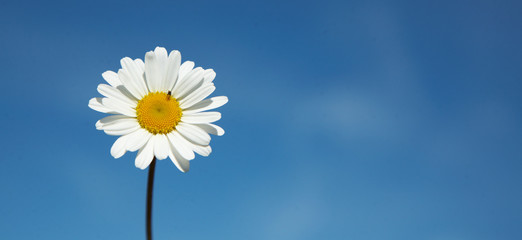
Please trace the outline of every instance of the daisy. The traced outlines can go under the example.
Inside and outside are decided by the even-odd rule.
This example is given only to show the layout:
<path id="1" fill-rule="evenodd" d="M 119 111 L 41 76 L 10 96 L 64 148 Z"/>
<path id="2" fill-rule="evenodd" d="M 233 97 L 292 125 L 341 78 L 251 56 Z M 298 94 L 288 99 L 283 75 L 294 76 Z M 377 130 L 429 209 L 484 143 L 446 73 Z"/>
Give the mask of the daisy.
<path id="1" fill-rule="evenodd" d="M 211 138 L 209 134 L 221 136 L 225 133 L 222 128 L 212 123 L 220 119 L 221 113 L 213 111 L 206 111 L 220 107 L 229 101 L 225 95 L 206 99 L 215 89 L 213 82 L 216 74 L 212 69 L 194 68 L 194 62 L 188 61 L 181 64 L 181 56 L 179 51 L 173 51 L 168 54 L 165 48 L 158 47 L 153 51 L 146 52 L 145 61 L 126 57 L 121 60 L 121 69 L 116 73 L 112 71 L 106 71 L 102 75 L 108 84 L 99 84 L 97 90 L 103 97 L 89 99 L 89 107 L 99 112 L 112 114 L 96 122 L 96 129 L 102 130 L 109 135 L 120 136 L 114 143 L 110 151 L 111 155 L 115 158 L 119 158 L 129 151 L 138 151 L 135 161 L 136 168 L 146 169 L 155 158 L 159 160 L 170 158 L 175 165 L 180 171 L 185 172 L 189 170 L 189 161 L 195 158 L 195 153 L 204 156 L 208 156 L 212 150 L 209 145 Z"/>

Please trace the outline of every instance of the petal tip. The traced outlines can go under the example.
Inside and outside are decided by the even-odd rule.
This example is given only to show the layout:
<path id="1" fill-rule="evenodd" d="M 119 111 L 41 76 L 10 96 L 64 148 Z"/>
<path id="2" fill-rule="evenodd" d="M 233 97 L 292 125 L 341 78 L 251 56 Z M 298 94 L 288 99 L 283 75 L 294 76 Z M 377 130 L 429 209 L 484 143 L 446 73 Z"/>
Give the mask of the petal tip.
<path id="1" fill-rule="evenodd" d="M 172 50 L 169 55 L 170 56 L 176 56 L 176 58 L 179 54 L 180 56 L 180 52 L 177 50 Z"/>
<path id="2" fill-rule="evenodd" d="M 158 46 L 154 49 L 155 53 L 157 51 L 165 51 L 166 53 L 166 49 L 163 47 Z"/>

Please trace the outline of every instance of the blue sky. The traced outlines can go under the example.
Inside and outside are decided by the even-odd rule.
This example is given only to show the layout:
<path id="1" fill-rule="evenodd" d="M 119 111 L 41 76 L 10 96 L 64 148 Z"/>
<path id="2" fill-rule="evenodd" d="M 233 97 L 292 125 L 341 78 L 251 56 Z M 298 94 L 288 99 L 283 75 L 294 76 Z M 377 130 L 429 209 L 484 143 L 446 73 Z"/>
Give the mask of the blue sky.
<path id="1" fill-rule="evenodd" d="M 215 95 L 227 95 L 231 101 L 220 109 L 224 117 L 217 123 L 226 130 L 226 135 L 212 138 L 213 154 L 193 160 L 190 173 L 182 174 L 167 160 L 157 164 L 153 225 L 155 239 L 250 239 L 254 240 L 359 239 L 493 240 L 522 238 L 522 149 L 522 47 L 522 4 L 516 1 L 347 1 L 288 2 L 141 1 L 20 1 L 0 3 L 0 42 L 2 81 L 0 130 L 2 151 L 0 174 L 0 239 L 144 239 L 145 194 L 147 173 L 134 167 L 135 153 L 128 153 L 120 159 L 113 159 L 108 151 L 116 138 L 95 130 L 94 123 L 105 115 L 87 108 L 88 99 L 99 95 L 95 88 L 102 82 L 101 73 L 107 70 L 118 70 L 121 57 L 143 58 L 145 53 L 157 46 L 180 50 L 183 58 L 217 72 Z"/>

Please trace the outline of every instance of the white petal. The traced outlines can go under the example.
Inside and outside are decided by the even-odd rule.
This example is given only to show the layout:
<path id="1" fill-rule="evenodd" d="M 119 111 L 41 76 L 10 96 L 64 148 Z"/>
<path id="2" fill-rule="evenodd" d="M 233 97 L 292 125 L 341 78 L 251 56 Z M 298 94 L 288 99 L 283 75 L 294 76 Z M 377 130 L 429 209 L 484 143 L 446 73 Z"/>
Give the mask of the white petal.
<path id="1" fill-rule="evenodd" d="M 136 106 L 137 102 L 132 97 L 132 99 L 123 94 L 120 90 L 111 86 L 104 84 L 99 84 L 97 89 L 99 93 L 108 98 L 112 98 L 119 101 L 124 104 L 128 105 L 131 108 Z"/>
<path id="2" fill-rule="evenodd" d="M 111 108 L 105 106 L 102 102 L 103 101 L 102 99 L 104 98 L 93 98 L 89 100 L 88 106 L 92 109 L 99 112 L 112 114 L 116 114 L 118 113 Z"/>
<path id="3" fill-rule="evenodd" d="M 228 98 L 225 96 L 216 96 L 218 97 L 214 97 L 207 99 L 206 99 L 184 110 L 183 113 L 187 114 L 188 113 L 195 113 L 213 109 L 217 108 L 222 106 L 228 102 Z"/>
<path id="4" fill-rule="evenodd" d="M 125 104 L 121 103 L 121 102 L 114 99 L 108 98 L 103 98 L 102 100 L 102 104 L 107 107 L 121 114 L 126 115 L 130 117 L 136 117 L 136 113 L 135 109 L 132 108 Z"/>
<path id="5" fill-rule="evenodd" d="M 165 78 L 166 84 L 166 89 L 171 90 L 172 90 L 178 78 L 178 76 L 181 60 L 181 55 L 179 51 L 175 50 L 169 54 L 169 56 L 167 62 L 167 67 L 166 80 Z"/>
<path id="6" fill-rule="evenodd" d="M 184 172 L 188 172 L 190 169 L 190 162 L 186 159 L 185 159 L 177 152 L 173 149 L 169 157 L 171 160 L 180 171 Z"/>
<path id="7" fill-rule="evenodd" d="M 117 90 L 127 98 L 136 104 L 137 104 L 138 100 L 132 93 L 130 93 L 128 89 L 123 85 L 120 85 L 116 87 Z"/>
<path id="8" fill-rule="evenodd" d="M 183 114 L 181 120 L 183 122 L 197 124 L 205 123 L 209 123 L 217 121 L 221 118 L 221 114 L 218 112 L 202 112 L 198 113 L 188 114 Z"/>
<path id="9" fill-rule="evenodd" d="M 224 135 L 225 131 L 224 129 L 216 125 L 209 123 L 207 124 L 194 124 L 194 125 L 199 127 L 208 133 L 215 135 L 220 136 Z"/>
<path id="10" fill-rule="evenodd" d="M 205 157 L 209 156 L 212 151 L 212 149 L 211 147 L 207 145 L 208 146 L 203 146 L 195 144 L 193 144 L 193 148 L 194 152 L 195 152 L 200 155 Z"/>
<path id="11" fill-rule="evenodd" d="M 115 121 L 117 121 L 123 119 L 133 120 L 136 121 L 136 118 L 130 117 L 123 115 L 112 115 L 105 117 L 99 120 L 100 124 L 105 125 L 115 123 Z"/>
<path id="12" fill-rule="evenodd" d="M 104 132 L 109 135 L 118 136 L 129 134 L 134 132 L 141 128 L 139 127 L 141 126 L 134 124 L 117 124 L 115 125 L 111 125 L 111 127 L 104 127 Z"/>
<path id="13" fill-rule="evenodd" d="M 118 72 L 118 75 L 121 81 L 125 87 L 136 99 L 140 99 L 144 96 L 145 96 L 140 89 L 139 85 L 135 81 L 131 75 L 128 71 L 124 69 L 120 69 Z"/>
<path id="14" fill-rule="evenodd" d="M 135 162 L 135 166 L 141 169 L 145 169 L 149 166 L 153 159 L 154 155 L 153 151 L 154 143 L 154 138 L 150 138 L 146 143 L 144 147 L 140 149 L 136 157 Z"/>
<path id="15" fill-rule="evenodd" d="M 173 149 L 179 153 L 182 157 L 188 160 L 191 160 L 195 158 L 194 152 L 193 152 L 189 142 L 185 139 L 175 130 L 175 131 L 170 132 L 167 136 L 171 145 L 172 149 Z"/>
<path id="16" fill-rule="evenodd" d="M 106 130 L 114 130 L 131 128 L 135 126 L 139 126 L 139 124 L 136 118 L 134 118 L 122 115 L 112 115 L 99 120 L 99 125 L 101 129 Z M 97 126 L 98 128 L 98 123 Z"/>
<path id="17" fill-rule="evenodd" d="M 154 143 L 155 141 L 154 148 L 154 154 L 158 160 L 162 160 L 167 158 L 171 152 L 169 140 L 167 139 L 166 135 L 160 134 L 156 134 L 151 138 L 155 138 Z"/>
<path id="18" fill-rule="evenodd" d="M 116 140 L 111 148 L 110 152 L 113 157 L 117 159 L 118 158 L 119 158 L 125 154 L 126 150 L 125 146 L 129 135 L 125 135 L 120 137 Z"/>
<path id="19" fill-rule="evenodd" d="M 194 62 L 190 61 L 185 61 L 180 67 L 178 79 L 182 79 L 194 68 L 195 64 Z"/>
<path id="20" fill-rule="evenodd" d="M 134 61 L 136 65 L 137 66 L 138 66 L 142 73 L 143 72 L 145 71 L 144 62 L 140 59 L 138 58 L 134 60 Z"/>
<path id="21" fill-rule="evenodd" d="M 204 99 L 210 95 L 216 88 L 215 86 L 211 85 L 209 86 L 202 87 L 193 92 L 186 97 L 181 100 L 180 101 L 180 107 L 183 109 L 190 107 Z"/>
<path id="22" fill-rule="evenodd" d="M 182 64 L 181 65 L 179 69 L 178 78 L 172 90 L 173 93 L 177 91 L 177 90 L 184 81 L 186 75 L 191 72 L 194 67 L 195 63 L 191 61 L 187 61 Z"/>
<path id="23" fill-rule="evenodd" d="M 183 137 L 192 142 L 196 144 L 203 145 L 208 145 L 210 142 L 211 138 L 209 134 L 200 128 L 197 127 L 186 123 L 180 122 L 176 127 L 176 129 Z"/>
<path id="24" fill-rule="evenodd" d="M 122 84 L 118 77 L 118 74 L 112 71 L 107 71 L 103 73 L 102 72 L 102 76 L 111 86 L 115 87 L 121 85 L 123 85 Z"/>
<path id="25" fill-rule="evenodd" d="M 216 75 L 216 74 L 213 69 L 208 69 L 206 70 L 205 71 L 205 72 L 203 76 L 205 82 L 208 83 L 212 82 L 215 79 Z"/>
<path id="26" fill-rule="evenodd" d="M 97 130 L 103 130 L 103 126 L 112 124 L 117 123 L 118 120 L 123 119 L 135 119 L 124 115 L 119 115 L 119 114 L 117 115 L 111 115 L 103 118 L 97 121 L 95 125 Z"/>
<path id="27" fill-rule="evenodd" d="M 126 57 L 122 59 L 121 60 L 122 69 L 127 73 L 126 77 L 131 78 L 127 82 L 131 81 L 130 82 L 140 94 L 140 96 L 135 96 L 139 99 L 140 99 L 148 93 L 148 89 L 144 79 L 144 72 L 142 68 L 134 61 L 130 58 Z M 125 84 L 124 80 L 120 78 L 120 80 Z"/>
<path id="28" fill-rule="evenodd" d="M 166 90 L 165 78 L 167 67 L 167 51 L 163 48 L 157 47 L 154 51 L 150 51 L 146 53 L 145 58 L 145 74 L 148 87 L 151 92 L 162 91 Z"/>
<path id="29" fill-rule="evenodd" d="M 194 69 L 188 74 L 183 78 L 182 78 L 180 83 L 176 87 L 173 92 L 174 96 L 178 99 L 181 99 L 192 92 L 193 90 L 198 88 L 204 83 L 203 80 L 203 76 L 204 70 L 200 67 L 198 67 Z"/>
<path id="30" fill-rule="evenodd" d="M 129 133 L 129 138 L 127 141 L 126 147 L 129 151 L 133 152 L 141 148 L 152 136 L 153 135 L 146 130 L 141 128 L 136 131 L 130 134 Z"/>

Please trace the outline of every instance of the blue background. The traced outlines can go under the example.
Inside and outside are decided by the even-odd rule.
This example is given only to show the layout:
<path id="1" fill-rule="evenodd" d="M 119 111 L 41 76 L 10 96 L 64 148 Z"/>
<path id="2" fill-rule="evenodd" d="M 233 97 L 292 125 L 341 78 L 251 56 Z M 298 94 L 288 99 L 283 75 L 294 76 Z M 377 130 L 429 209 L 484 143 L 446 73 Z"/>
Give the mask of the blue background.
<path id="1" fill-rule="evenodd" d="M 135 153 L 128 153 L 120 159 L 113 159 L 108 151 L 116 138 L 95 129 L 94 123 L 105 115 L 87 108 L 88 99 L 99 96 L 95 88 L 102 82 L 101 73 L 107 70 L 118 70 L 121 57 L 143 58 L 146 52 L 160 46 L 181 51 L 183 59 L 217 71 L 215 95 L 227 95 L 231 101 L 220 109 L 224 117 L 218 123 L 227 133 L 212 140 L 213 153 L 208 158 L 198 157 L 192 162 L 190 173 L 183 174 L 168 160 L 157 164 L 153 223 L 155 239 L 300 239 L 381 239 L 473 240 L 522 239 L 522 13 L 522 4 L 518 1 L 325 1 L 312 2 L 122 1 L 21 1 L 0 3 L 1 95 L 0 239 L 144 239 L 145 196 L 147 173 L 134 167 Z"/>

